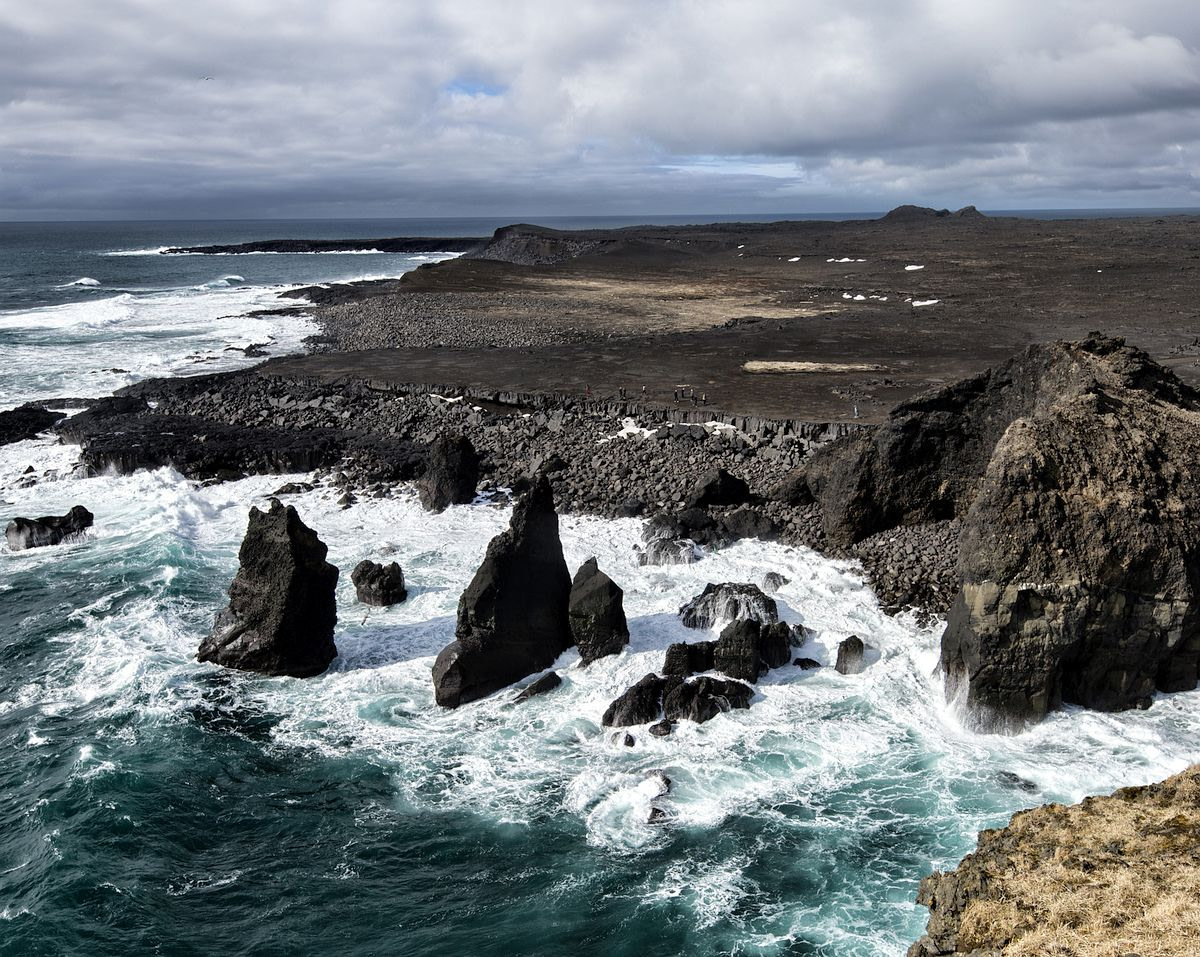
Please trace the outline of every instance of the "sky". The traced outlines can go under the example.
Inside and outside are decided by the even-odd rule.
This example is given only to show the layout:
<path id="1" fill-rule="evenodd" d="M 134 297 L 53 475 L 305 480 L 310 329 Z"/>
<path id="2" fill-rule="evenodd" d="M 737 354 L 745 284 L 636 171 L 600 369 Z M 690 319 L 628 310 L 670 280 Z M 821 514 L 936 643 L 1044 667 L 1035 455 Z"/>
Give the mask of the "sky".
<path id="1" fill-rule="evenodd" d="M 1200 207 L 1200 3 L 1195 0 L 841 0 L 835 3 L 804 0 L 424 0 L 190 0 L 0 0 L 0 219 L 498 216 L 881 211 L 901 203 L 990 209 Z"/>

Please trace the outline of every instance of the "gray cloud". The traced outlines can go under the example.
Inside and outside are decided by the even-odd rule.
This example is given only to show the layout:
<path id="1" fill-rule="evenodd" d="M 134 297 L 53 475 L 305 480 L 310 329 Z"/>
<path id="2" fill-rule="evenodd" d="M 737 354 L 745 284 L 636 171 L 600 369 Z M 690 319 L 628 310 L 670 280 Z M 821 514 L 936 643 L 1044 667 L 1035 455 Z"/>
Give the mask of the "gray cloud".
<path id="1" fill-rule="evenodd" d="M 0 10 L 0 216 L 533 215 L 580 212 L 757 212 L 884 208 L 898 201 L 1013 207 L 1047 205 L 1200 205 L 1200 12 L 1192 2 L 884 0 L 793 2 L 463 0 L 389 3 L 376 0 L 228 2 L 168 6 L 153 0 L 116 0 L 107 4 L 51 0 Z"/>

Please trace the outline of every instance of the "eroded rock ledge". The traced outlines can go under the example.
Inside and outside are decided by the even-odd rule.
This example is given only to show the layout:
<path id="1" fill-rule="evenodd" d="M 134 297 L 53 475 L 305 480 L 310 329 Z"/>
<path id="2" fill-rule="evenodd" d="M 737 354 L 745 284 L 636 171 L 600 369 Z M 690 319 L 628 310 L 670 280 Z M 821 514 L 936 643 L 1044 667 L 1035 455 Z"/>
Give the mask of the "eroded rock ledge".
<path id="1" fill-rule="evenodd" d="M 1110 796 L 1089 798 L 1073 806 L 1051 804 L 1015 814 L 1006 828 L 982 831 L 977 848 L 952 871 L 930 875 L 921 882 L 918 901 L 931 909 L 927 933 L 908 950 L 909 957 L 944 957 L 955 954 L 996 957 L 1068 954 L 1095 957 L 1183 957 L 1194 953 L 1200 932 L 1200 764 L 1158 784 L 1120 789 Z"/>

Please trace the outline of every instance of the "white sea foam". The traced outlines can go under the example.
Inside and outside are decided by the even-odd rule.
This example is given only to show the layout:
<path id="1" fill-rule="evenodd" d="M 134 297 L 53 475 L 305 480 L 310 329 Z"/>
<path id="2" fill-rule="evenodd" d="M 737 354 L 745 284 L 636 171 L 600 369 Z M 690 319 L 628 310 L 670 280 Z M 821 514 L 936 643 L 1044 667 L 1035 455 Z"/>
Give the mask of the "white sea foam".
<path id="1" fill-rule="evenodd" d="M 930 299 L 926 300 L 913 300 L 911 304 L 915 307 L 920 307 L 933 305 L 939 303 L 940 299 Z"/>
<path id="2" fill-rule="evenodd" d="M 506 527 L 509 511 L 484 505 L 454 507 L 436 516 L 423 512 L 411 491 L 341 510 L 334 490 L 321 488 L 289 499 L 329 546 L 329 559 L 344 571 L 339 586 L 338 658 L 326 675 L 306 681 L 225 674 L 238 711 L 271 714 L 273 747 L 361 760 L 388 769 L 397 807 L 458 812 L 517 828 L 549 815 L 574 820 L 597 851 L 619 857 L 654 854 L 684 835 L 718 835 L 728 824 L 753 819 L 768 841 L 780 834 L 829 854 L 866 830 L 930 826 L 942 837 L 927 866 L 951 865 L 983 826 L 995 826 L 1020 806 L 1083 796 L 1166 776 L 1200 758 L 1200 692 L 1160 696 L 1149 710 L 1115 715 L 1065 710 L 1019 736 L 986 736 L 968 732 L 947 708 L 935 672 L 939 627 L 884 615 L 854 565 L 782 545 L 745 541 L 686 566 L 637 566 L 641 522 L 564 516 L 561 523 L 565 557 L 572 570 L 591 554 L 624 589 L 632 639 L 626 651 L 583 668 L 572 650 L 555 663 L 565 682 L 555 691 L 516 706 L 514 688 L 451 712 L 435 706 L 429 672 L 435 654 L 453 635 L 456 603 L 492 536 Z M 77 571 L 78 594 L 62 589 L 57 599 L 74 603 L 73 630 L 49 676 L 23 685 L 0 709 L 23 708 L 30 735 L 49 736 L 49 718 L 83 706 L 135 739 L 206 706 L 202 677 L 213 670 L 192 657 L 222 598 L 211 583 L 231 580 L 248 507 L 293 476 L 264 476 L 202 489 L 169 470 L 12 486 L 26 462 L 40 472 L 63 469 L 72 450 L 35 439 L 0 449 L 0 494 L 13 514 L 50 514 L 84 501 L 96 514 L 96 538 L 84 544 L 0 555 L 0 583 L 19 573 Z M 783 619 L 813 629 L 816 637 L 795 653 L 830 665 L 840 639 L 856 633 L 873 649 L 870 666 L 859 676 L 779 667 L 760 680 L 752 707 L 697 725 L 683 722 L 663 740 L 634 727 L 635 747 L 624 747 L 599 720 L 608 702 L 643 675 L 660 667 L 667 644 L 711 636 L 682 628 L 676 610 L 711 581 L 758 581 L 770 570 L 789 579 L 777 595 Z M 729 920 L 763 893 L 737 856 L 696 856 L 647 870 L 646 882 L 629 890 L 649 903 L 677 897 L 703 925 Z M 358 605 L 347 573 L 360 559 L 385 556 L 405 567 L 410 600 L 386 610 Z M 784 923 L 843 932 L 846 914 L 884 907 L 885 889 L 868 885 L 861 900 L 787 901 Z M 106 774 L 107 748 L 103 738 L 87 742 L 73 775 Z M 904 948 L 882 917 L 881 935 L 865 952 L 898 956 Z M 228 873 L 184 876 L 177 888 L 230 877 Z M 1027 783 L 1023 792 L 1001 782 L 1001 771 Z M 148 594 L 132 585 L 140 573 L 154 583 Z M 195 598 L 204 583 L 210 600 Z"/>
<path id="3" fill-rule="evenodd" d="M 94 278 L 90 277 L 82 277 L 72 281 L 61 285 L 55 288 L 86 287 L 98 287 L 102 284 Z"/>
<path id="4" fill-rule="evenodd" d="M 905 271 L 915 271 L 922 270 L 926 267 L 923 265 L 910 264 L 905 266 Z"/>

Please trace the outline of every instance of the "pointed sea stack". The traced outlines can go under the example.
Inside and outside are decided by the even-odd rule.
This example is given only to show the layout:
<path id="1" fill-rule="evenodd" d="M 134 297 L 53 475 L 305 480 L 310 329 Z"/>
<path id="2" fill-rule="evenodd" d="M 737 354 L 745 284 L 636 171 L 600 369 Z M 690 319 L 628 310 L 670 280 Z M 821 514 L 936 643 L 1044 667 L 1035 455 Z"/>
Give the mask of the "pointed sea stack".
<path id="1" fill-rule="evenodd" d="M 563 555 L 549 479 L 542 475 L 515 505 L 509 529 L 492 539 L 480 567 L 460 599 L 455 641 L 443 648 L 432 669 L 436 703 L 445 707 L 454 707 L 484 697 L 548 666 L 573 643 L 568 613 L 571 581 Z"/>
<path id="2" fill-rule="evenodd" d="M 196 657 L 201 661 L 263 674 L 308 677 L 323 673 L 338 653 L 332 637 L 337 618 L 335 592 L 339 569 L 325 561 L 327 548 L 292 508 L 273 499 L 268 513 L 251 507 L 247 531 L 239 552 L 240 566 L 230 588 L 230 605 L 218 613 L 212 634 L 201 643 Z"/>
<path id="3" fill-rule="evenodd" d="M 599 569 L 596 558 L 591 558 L 578 569 L 571 586 L 569 606 L 570 624 L 574 642 L 579 649 L 582 662 L 587 664 L 602 657 L 619 653 L 629 642 L 629 631 L 623 607 L 623 590 Z"/>

